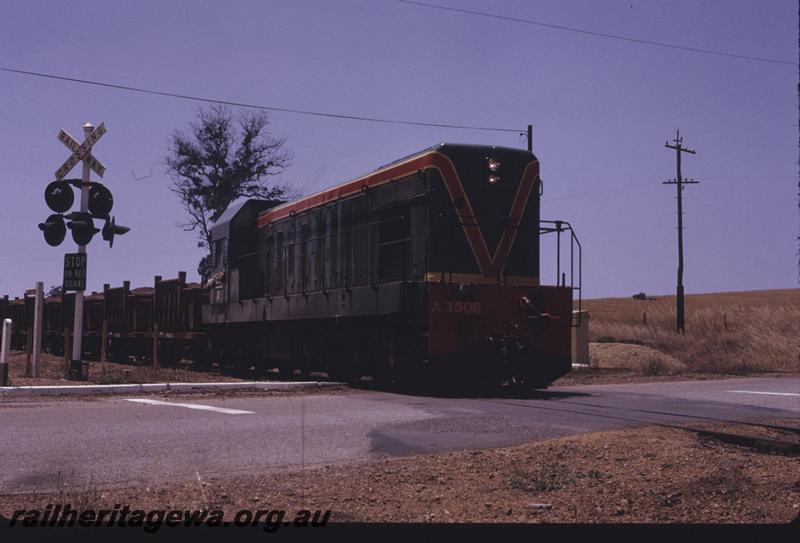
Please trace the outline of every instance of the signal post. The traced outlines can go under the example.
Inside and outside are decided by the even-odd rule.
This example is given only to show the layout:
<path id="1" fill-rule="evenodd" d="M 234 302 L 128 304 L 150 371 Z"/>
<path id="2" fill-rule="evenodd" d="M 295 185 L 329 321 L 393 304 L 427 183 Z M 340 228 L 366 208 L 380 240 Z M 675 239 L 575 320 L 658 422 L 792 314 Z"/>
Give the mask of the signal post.
<path id="1" fill-rule="evenodd" d="M 90 181 L 91 170 L 102 178 L 106 168 L 91 154 L 92 146 L 107 132 L 103 122 L 96 128 L 87 122 L 83 127 L 85 140 L 80 144 L 63 129 L 58 132 L 58 139 L 73 152 L 55 173 L 56 180 L 50 183 L 45 190 L 45 200 L 53 212 L 39 227 L 44 233 L 46 242 L 52 246 L 58 246 L 64 239 L 67 227 L 72 230 L 72 236 L 78 247 L 78 252 L 65 254 L 62 293 L 73 290 L 75 295 L 72 350 L 68 373 L 68 378 L 82 380 L 82 339 L 84 299 L 87 263 L 86 246 L 99 229 L 94 226 L 94 219 L 106 220 L 102 232 L 102 237 L 112 248 L 114 236 L 125 234 L 130 228 L 117 225 L 110 213 L 113 206 L 113 197 L 108 189 L 100 183 Z M 73 204 L 72 186 L 80 188 L 80 211 L 65 214 Z M 63 179 L 82 160 L 83 166 L 81 179 Z"/>
<path id="2" fill-rule="evenodd" d="M 72 356 L 70 366 L 70 375 L 73 379 L 76 374 L 82 376 L 82 345 L 83 311 L 84 306 L 83 299 L 84 290 L 80 289 L 75 292 L 75 302 L 73 328 Z M 90 172 L 89 153 L 87 152 L 83 159 L 81 187 L 80 192 L 80 210 L 82 214 L 88 212 Z M 92 124 L 87 122 L 83 127 L 85 141 L 89 140 L 94 128 Z M 78 250 L 78 254 L 86 255 L 86 245 L 79 245 Z"/>

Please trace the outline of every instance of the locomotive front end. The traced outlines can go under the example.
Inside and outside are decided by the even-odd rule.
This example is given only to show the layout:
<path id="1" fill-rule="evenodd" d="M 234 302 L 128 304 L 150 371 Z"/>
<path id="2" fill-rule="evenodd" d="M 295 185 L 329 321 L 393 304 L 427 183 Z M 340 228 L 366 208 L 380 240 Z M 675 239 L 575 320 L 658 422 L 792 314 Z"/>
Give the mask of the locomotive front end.
<path id="1" fill-rule="evenodd" d="M 541 226 L 539 212 L 540 182 L 538 161 L 531 153 L 513 149 L 446 145 L 437 150 L 436 172 L 433 176 L 426 279 L 427 309 L 427 347 L 429 362 L 452 375 L 465 374 L 507 383 L 545 387 L 571 370 L 571 334 L 574 285 L 541 286 L 539 278 L 540 235 L 553 230 Z M 574 238 L 568 223 L 558 221 L 558 239 L 565 230 Z"/>
<path id="2" fill-rule="evenodd" d="M 571 290 L 567 287 L 441 283 L 431 283 L 428 288 L 428 352 L 432 358 L 447 366 L 449 372 L 463 372 L 509 384 L 527 384 L 540 389 L 570 371 L 571 366 L 570 337 L 572 306 Z"/>

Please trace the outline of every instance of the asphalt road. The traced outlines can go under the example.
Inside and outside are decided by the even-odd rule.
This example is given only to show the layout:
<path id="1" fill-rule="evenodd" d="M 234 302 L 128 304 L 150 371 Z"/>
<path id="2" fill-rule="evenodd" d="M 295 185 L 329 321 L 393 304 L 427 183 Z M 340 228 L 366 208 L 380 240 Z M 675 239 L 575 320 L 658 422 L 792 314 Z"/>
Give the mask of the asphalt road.
<path id="1" fill-rule="evenodd" d="M 644 425 L 655 422 L 685 422 L 714 420 L 756 421 L 779 418 L 800 418 L 800 379 L 766 379 L 762 378 L 641 384 L 558 387 L 526 397 L 432 397 L 372 391 L 294 396 L 237 396 L 226 398 L 185 397 L 164 400 L 143 396 L 0 402 L 0 494 L 61 489 L 78 490 L 113 483 L 151 483 L 229 473 L 248 473 L 366 460 L 383 456 L 503 446 L 585 432 Z"/>

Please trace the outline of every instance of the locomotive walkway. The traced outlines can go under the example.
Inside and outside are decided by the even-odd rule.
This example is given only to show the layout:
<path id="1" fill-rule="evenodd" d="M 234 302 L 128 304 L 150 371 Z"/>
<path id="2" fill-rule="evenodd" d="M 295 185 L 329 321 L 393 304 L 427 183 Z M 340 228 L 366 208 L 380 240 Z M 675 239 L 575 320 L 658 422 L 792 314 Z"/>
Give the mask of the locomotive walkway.
<path id="1" fill-rule="evenodd" d="M 9 397 L 0 402 L 0 488 L 4 494 L 41 490 L 76 489 L 113 484 L 146 484 L 211 475 L 267 472 L 338 463 L 348 463 L 385 456 L 504 446 L 574 434 L 653 424 L 683 424 L 724 420 L 731 421 L 800 420 L 800 378 L 747 378 L 723 380 L 557 387 L 527 396 L 481 397 L 430 396 L 358 390 L 334 394 L 322 390 L 291 396 L 248 395 L 150 400 L 122 395 L 85 398 L 18 400 Z"/>

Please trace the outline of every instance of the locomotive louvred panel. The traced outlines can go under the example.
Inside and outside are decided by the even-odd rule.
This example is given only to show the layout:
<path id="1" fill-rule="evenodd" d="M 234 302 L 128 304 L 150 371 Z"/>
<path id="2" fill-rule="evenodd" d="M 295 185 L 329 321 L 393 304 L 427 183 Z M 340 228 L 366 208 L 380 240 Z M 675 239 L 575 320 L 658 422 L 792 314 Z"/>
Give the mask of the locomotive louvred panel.
<path id="1" fill-rule="evenodd" d="M 328 205 L 326 211 L 327 237 L 325 238 L 326 246 L 326 258 L 325 273 L 326 289 L 333 289 L 337 287 L 339 283 L 340 274 L 339 269 L 340 256 L 339 247 L 339 214 L 337 205 Z"/>
<path id="2" fill-rule="evenodd" d="M 351 268 L 352 272 L 351 279 L 351 285 L 363 285 L 369 283 L 369 269 L 371 266 L 371 260 L 370 255 L 372 254 L 370 240 L 371 228 L 367 196 L 365 195 L 354 199 L 354 222 L 352 235 Z"/>
<path id="3" fill-rule="evenodd" d="M 308 240 L 310 232 L 310 226 L 306 223 L 300 224 L 298 260 L 297 279 L 296 283 L 298 292 L 306 292 L 308 285 L 309 269 L 309 244 Z"/>
<path id="4" fill-rule="evenodd" d="M 274 263 L 276 259 L 276 242 L 274 230 L 274 227 L 270 226 L 269 228 L 265 229 L 264 254 L 265 291 L 265 295 L 268 297 L 272 295 L 274 279 Z"/>
<path id="5" fill-rule="evenodd" d="M 281 228 L 276 226 L 274 240 L 274 258 L 271 263 L 271 277 L 272 281 L 270 295 L 275 296 L 282 295 L 284 291 L 285 275 L 285 244 L 284 242 L 285 236 Z"/>
<path id="6" fill-rule="evenodd" d="M 410 204 L 405 204 L 382 211 L 379 216 L 378 235 L 379 280 L 384 281 L 402 280 L 410 275 Z"/>
<path id="7" fill-rule="evenodd" d="M 326 240 L 325 219 L 322 209 L 313 214 L 312 229 L 313 235 L 310 244 L 310 255 L 311 262 L 310 283 L 310 290 L 315 291 L 319 290 L 323 287 L 324 279 L 324 260 L 325 242 Z"/>
<path id="8" fill-rule="evenodd" d="M 287 270 L 288 292 L 293 294 L 302 292 L 300 288 L 302 271 L 301 267 L 302 263 L 301 246 L 301 226 L 296 218 L 291 222 L 290 229 L 291 235 L 287 242 Z"/>

